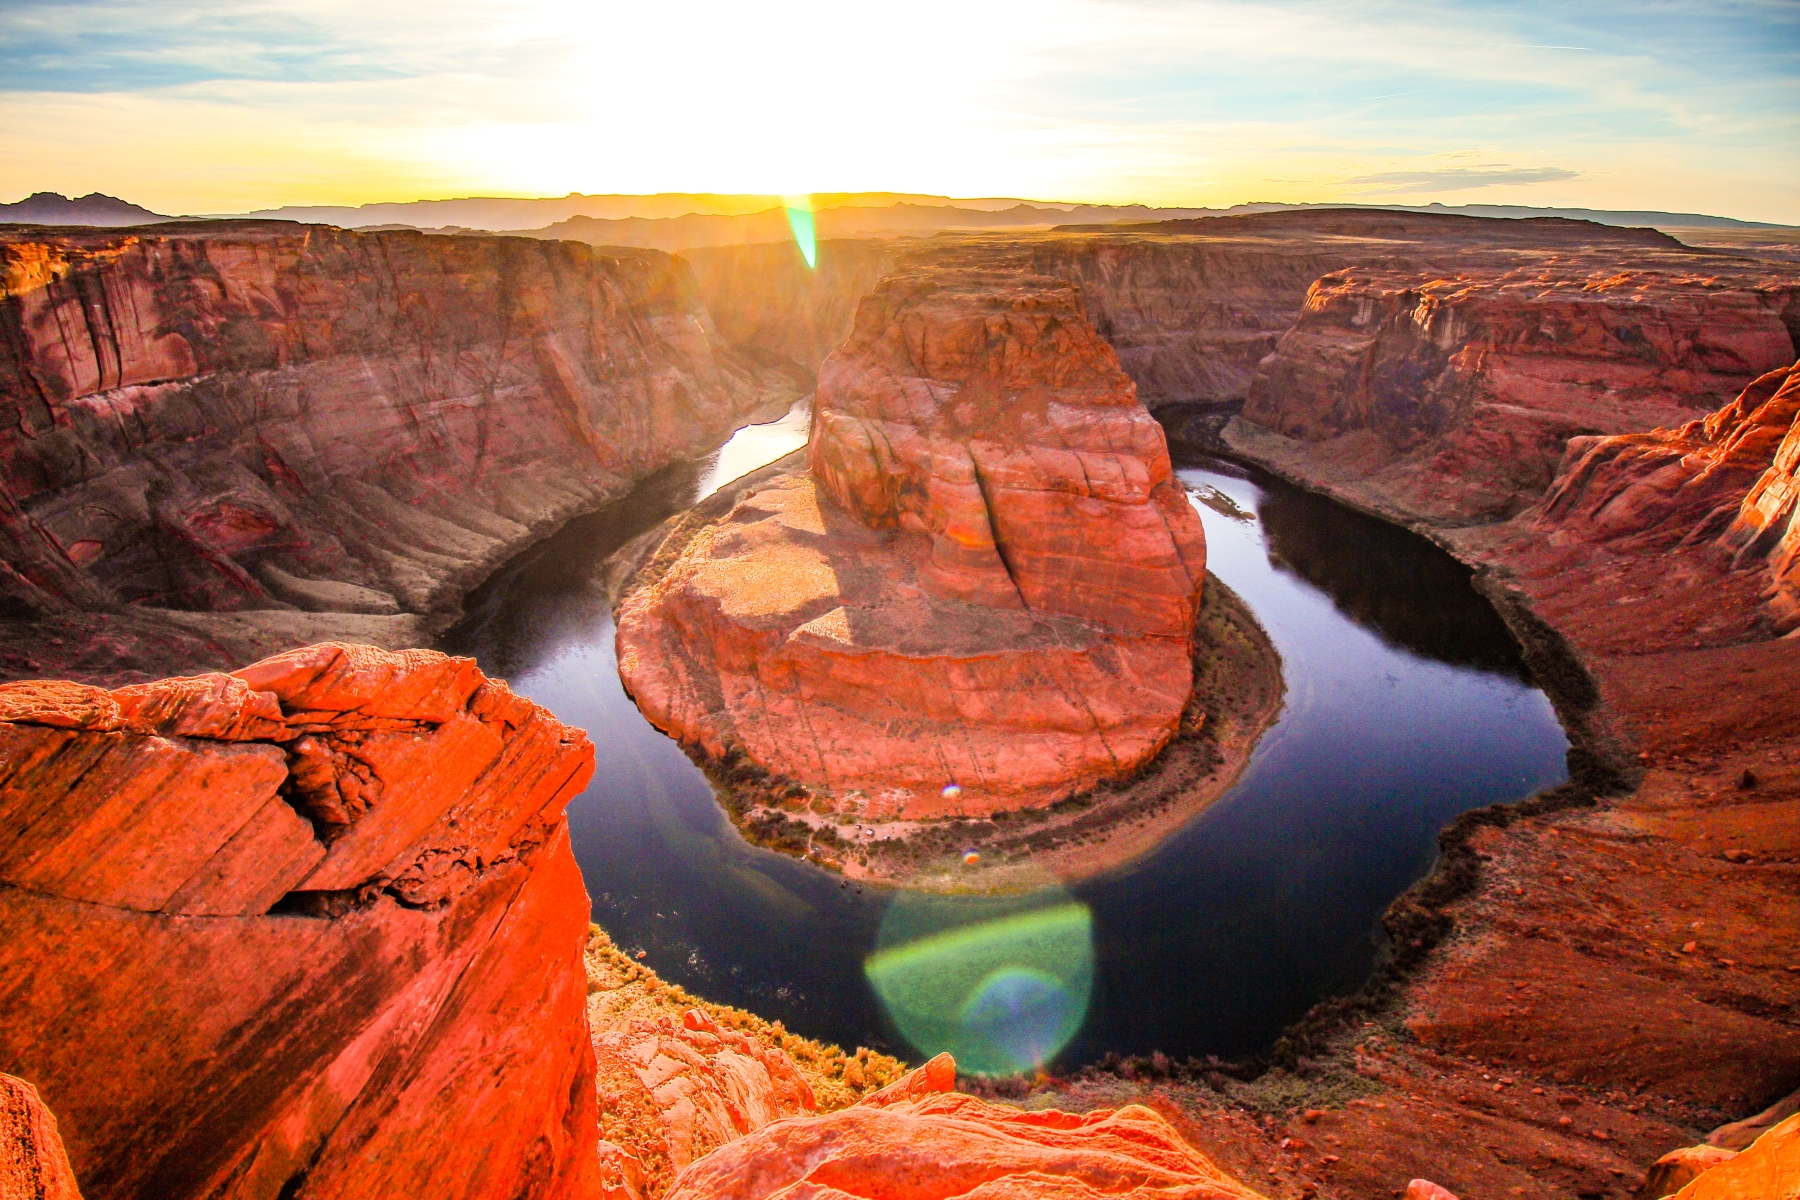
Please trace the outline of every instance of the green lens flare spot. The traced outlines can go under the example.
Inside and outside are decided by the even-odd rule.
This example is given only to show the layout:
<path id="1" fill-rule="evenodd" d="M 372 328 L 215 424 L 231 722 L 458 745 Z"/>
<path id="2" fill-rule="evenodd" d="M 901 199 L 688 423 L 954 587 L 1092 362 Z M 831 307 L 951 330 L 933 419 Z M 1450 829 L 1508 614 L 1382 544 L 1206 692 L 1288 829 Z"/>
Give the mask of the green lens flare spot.
<path id="1" fill-rule="evenodd" d="M 814 215 L 809 209 L 790 206 L 785 211 L 797 245 L 809 268 L 815 267 L 817 251 Z"/>
<path id="2" fill-rule="evenodd" d="M 1071 901 L 1007 915 L 922 936 L 879 951 L 865 963 L 866 974 L 896 1027 L 922 1056 L 950 1051 L 964 1072 L 1005 1076 L 1043 1066 L 1067 1045 L 1083 1024 L 1091 995 L 1094 957 L 1091 914 L 1085 905 Z"/>

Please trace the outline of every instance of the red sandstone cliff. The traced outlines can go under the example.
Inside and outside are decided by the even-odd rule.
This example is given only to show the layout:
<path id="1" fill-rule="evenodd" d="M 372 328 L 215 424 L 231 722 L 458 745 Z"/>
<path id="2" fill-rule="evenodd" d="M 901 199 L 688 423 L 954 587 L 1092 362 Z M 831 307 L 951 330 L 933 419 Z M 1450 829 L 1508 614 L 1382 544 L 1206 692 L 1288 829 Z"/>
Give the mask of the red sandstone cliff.
<path id="1" fill-rule="evenodd" d="M 107 691 L 60 681 L 0 684 L 0 1065 L 35 1084 L 55 1114 L 88 1200 L 111 1197 L 589 1197 L 597 1185 L 594 1073 L 583 979 L 587 900 L 568 842 L 562 809 L 593 771 L 587 737 L 481 675 L 469 659 L 326 644 L 288 653 L 239 670 Z"/>
<path id="2" fill-rule="evenodd" d="M 803 785 L 837 812 L 915 817 L 1040 805 L 1141 765 L 1173 736 L 1192 687 L 1192 627 L 1205 568 L 1202 528 L 1172 474 L 1161 433 L 1082 312 L 1077 292 L 1062 281 L 975 272 L 898 273 L 863 301 L 851 339 L 820 370 L 809 471 L 748 488 L 728 515 L 699 531 L 685 525 L 619 608 L 619 670 L 647 717 L 680 740 L 718 758 L 734 752 Z"/>
<path id="3" fill-rule="evenodd" d="M 1566 466 L 1535 517 L 1535 526 L 1548 534 L 1553 545 L 1604 545 L 1614 554 L 1711 545 L 1730 555 L 1730 568 L 1768 571 L 1766 592 L 1778 633 L 1800 624 L 1800 532 L 1794 520 L 1800 461 L 1800 363 L 1763 374 L 1721 410 L 1676 428 L 1602 438 L 1577 438 L 1569 443 Z"/>
<path id="4" fill-rule="evenodd" d="M 80 1193 L 53 1115 L 43 1104 L 34 1087 L 22 1080 L 0 1073 L 0 1198 L 7 1200 L 80 1200 Z"/>
<path id="5" fill-rule="evenodd" d="M 230 653 L 204 639 L 265 627 L 280 643 L 340 628 L 397 644 L 417 644 L 497 562 L 548 527 L 611 496 L 676 457 L 700 453 L 792 386 L 765 385 L 722 349 L 681 261 L 650 250 L 615 256 L 577 244 L 238 222 L 115 232 L 19 232 L 0 236 L 0 618 L 120 608 L 265 614 L 226 621 L 180 620 L 189 642 L 136 662 L 125 652 L 37 651 L 87 676 L 224 660 Z"/>
<path id="6" fill-rule="evenodd" d="M 1529 265 L 1463 268 L 1442 274 L 1358 269 L 1326 275 L 1311 288 L 1298 322 L 1259 370 L 1241 419 L 1227 436 L 1239 450 L 1306 476 L 1326 478 L 1364 505 L 1404 519 L 1460 526 L 1510 517 L 1543 496 L 1570 437 L 1675 425 L 1723 403 L 1750 379 L 1794 358 L 1790 326 L 1800 311 L 1800 289 L 1791 273 L 1746 261 L 1640 265 L 1644 257 L 1596 252 L 1552 255 Z"/>

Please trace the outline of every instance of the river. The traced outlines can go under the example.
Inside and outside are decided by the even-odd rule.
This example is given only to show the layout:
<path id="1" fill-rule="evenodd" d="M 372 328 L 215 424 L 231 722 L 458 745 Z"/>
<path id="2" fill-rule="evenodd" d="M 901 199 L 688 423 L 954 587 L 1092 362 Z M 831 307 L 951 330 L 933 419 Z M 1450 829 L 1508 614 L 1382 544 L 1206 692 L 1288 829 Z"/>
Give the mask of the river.
<path id="1" fill-rule="evenodd" d="M 1057 1065 L 1066 1069 L 1112 1053 L 1239 1056 L 1262 1048 L 1320 998 L 1356 989 L 1378 962 L 1380 911 L 1433 863 L 1436 833 L 1462 810 L 1519 798 L 1564 780 L 1567 742 L 1545 695 L 1530 682 L 1515 642 L 1459 564 L 1428 541 L 1249 470 L 1209 459 L 1180 468 L 1206 527 L 1209 569 L 1248 602 L 1283 655 L 1287 704 L 1234 788 L 1143 859 L 1064 890 L 1092 916 L 1091 993 Z M 701 771 L 640 715 L 619 684 L 600 567 L 618 546 L 723 484 L 803 443 L 807 423 L 799 410 L 779 422 L 740 431 L 719 454 L 666 469 L 611 506 L 578 520 L 504 567 L 466 602 L 467 617 L 441 643 L 591 734 L 599 762 L 593 784 L 568 809 L 573 843 L 593 901 L 594 919 L 667 980 L 826 1041 L 919 1057 L 884 1010 L 864 970 L 896 893 L 848 886 L 832 873 L 744 843 L 726 819 Z M 978 897 L 929 900 L 940 917 L 982 907 Z"/>

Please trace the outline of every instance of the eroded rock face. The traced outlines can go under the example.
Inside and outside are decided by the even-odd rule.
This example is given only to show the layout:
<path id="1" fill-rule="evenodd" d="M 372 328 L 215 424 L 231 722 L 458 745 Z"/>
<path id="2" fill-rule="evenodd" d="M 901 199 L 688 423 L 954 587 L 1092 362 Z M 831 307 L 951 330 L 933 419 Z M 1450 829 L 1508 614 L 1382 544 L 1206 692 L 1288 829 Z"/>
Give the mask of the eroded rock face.
<path id="1" fill-rule="evenodd" d="M 1545 493 L 1570 437 L 1677 425 L 1723 404 L 1747 381 L 1794 358 L 1788 325 L 1797 292 L 1793 279 L 1741 264 L 1733 274 L 1669 267 L 1635 269 L 1589 255 L 1553 256 L 1530 266 L 1466 269 L 1440 274 L 1357 269 L 1332 273 L 1313 285 L 1296 325 L 1258 371 L 1242 419 L 1299 445 L 1296 461 L 1367 494 L 1366 503 L 1412 519 L 1457 526 L 1511 517 Z"/>
<path id="2" fill-rule="evenodd" d="M 54 1117 L 28 1082 L 0 1073 L 0 1196 L 8 1200 L 80 1200 L 80 1193 Z"/>
<path id="3" fill-rule="evenodd" d="M 1138 1105 L 1077 1115 L 1051 1110 L 1026 1111 L 993 1105 L 954 1091 L 955 1063 L 942 1054 L 898 1082 L 851 1107 L 826 1116 L 797 1118 L 772 1124 L 701 1159 L 676 1179 L 667 1200 L 766 1200 L 779 1196 L 814 1196 L 836 1200 L 951 1200 L 956 1197 L 1079 1200 L 1089 1197 L 1182 1197 L 1194 1200 L 1255 1200 L 1260 1195 L 1232 1178 L 1187 1144 L 1160 1114 Z"/>
<path id="4" fill-rule="evenodd" d="M 269 222 L 238 222 L 120 232 L 13 233 L 0 237 L 0 617 L 136 606 L 206 612 L 346 613 L 391 644 L 418 644 L 429 625 L 524 541 L 680 456 L 698 453 L 792 388 L 742 367 L 719 343 L 682 261 L 650 250 L 612 256 L 581 244 L 349 231 Z M 181 663 L 215 661 L 219 650 L 201 643 Z"/>
<path id="5" fill-rule="evenodd" d="M 896 274 L 862 303 L 853 335 L 820 371 L 808 473 L 782 475 L 748 489 L 725 516 L 664 550 L 620 606 L 619 670 L 646 715 L 668 733 L 719 758 L 738 750 L 843 811 L 911 817 L 1042 805 L 1142 764 L 1173 736 L 1192 687 L 1191 632 L 1205 570 L 1202 527 L 1172 473 L 1160 429 L 1138 403 L 1111 350 L 1085 320 L 1076 290 L 1062 281 L 959 271 Z"/>
<path id="6" fill-rule="evenodd" d="M 289 653 L 230 674 L 175 679 L 113 691 L 59 682 L 0 684 L 0 1057 L 32 1080 L 58 1115 L 82 1189 L 93 1197 L 580 1196 L 596 1185 L 596 1118 L 582 966 L 588 902 L 569 845 L 562 810 L 593 772 L 589 741 L 460 658 L 327 644 Z"/>
<path id="7" fill-rule="evenodd" d="M 680 1020 L 635 1018 L 594 1035 L 602 1098 L 609 1110 L 645 1112 L 661 1129 L 664 1156 L 670 1168 L 677 1172 L 708 1152 L 782 1118 L 813 1112 L 818 1108 L 812 1090 L 789 1055 L 741 1032 L 722 1028 L 698 1009 L 689 1009 Z"/>
<path id="8" fill-rule="evenodd" d="M 1778 630 L 1800 625 L 1800 527 L 1794 519 L 1800 491 L 1800 367 L 1799 363 L 1767 373 L 1750 384 L 1732 403 L 1705 417 L 1674 428 L 1603 438 L 1572 439 L 1565 466 L 1535 521 L 1557 543 L 1584 541 L 1608 545 L 1615 554 L 1714 543 L 1731 552 L 1737 567 L 1766 563 L 1770 571 L 1767 594 Z"/>

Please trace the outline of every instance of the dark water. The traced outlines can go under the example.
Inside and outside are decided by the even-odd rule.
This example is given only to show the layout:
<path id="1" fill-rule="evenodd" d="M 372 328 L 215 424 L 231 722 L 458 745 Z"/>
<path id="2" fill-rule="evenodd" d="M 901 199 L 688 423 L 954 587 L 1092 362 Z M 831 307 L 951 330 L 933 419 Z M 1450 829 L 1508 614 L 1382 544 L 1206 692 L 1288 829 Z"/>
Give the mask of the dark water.
<path id="1" fill-rule="evenodd" d="M 1545 697 L 1528 682 L 1515 643 L 1459 565 L 1425 541 L 1274 481 L 1215 462 L 1185 470 L 1207 528 L 1210 568 L 1250 603 L 1284 655 L 1288 706 L 1234 789 L 1144 860 L 1067 890 L 1091 912 L 1095 959 L 1087 1019 L 1057 1062 L 1067 1068 L 1111 1052 L 1233 1056 L 1258 1050 L 1320 997 L 1357 988 L 1376 961 L 1378 913 L 1433 861 L 1436 832 L 1463 809 L 1521 797 L 1563 779 L 1566 742 Z M 723 461 L 678 465 L 518 558 L 469 600 L 469 616 L 443 643 L 592 734 L 600 760 L 592 787 L 569 808 L 575 849 L 594 903 L 594 919 L 669 980 L 821 1039 L 915 1056 L 883 1014 L 863 971 L 893 893 L 842 887 L 840 877 L 743 843 L 721 813 L 701 772 L 638 715 L 616 678 L 610 616 L 595 575 L 609 552 L 714 486 L 796 445 L 805 425 L 740 433 Z M 934 900 L 935 919 L 980 901 Z"/>

